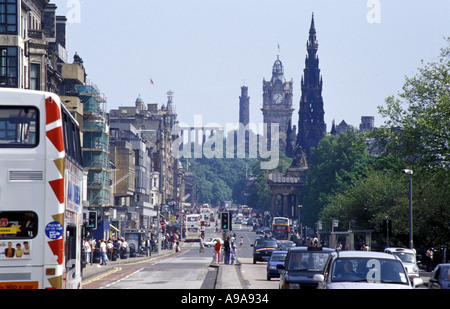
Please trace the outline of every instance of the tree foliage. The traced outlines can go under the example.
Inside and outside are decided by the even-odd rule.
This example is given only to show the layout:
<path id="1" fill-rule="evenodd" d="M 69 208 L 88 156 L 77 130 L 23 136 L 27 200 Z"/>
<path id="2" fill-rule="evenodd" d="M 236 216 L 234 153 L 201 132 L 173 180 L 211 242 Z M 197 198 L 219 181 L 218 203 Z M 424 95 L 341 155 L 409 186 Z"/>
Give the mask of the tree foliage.
<path id="1" fill-rule="evenodd" d="M 345 189 L 346 185 L 357 175 L 363 174 L 371 160 L 367 148 L 366 143 L 362 136 L 353 131 L 347 133 L 341 134 L 339 138 L 332 135 L 324 137 L 319 143 L 316 149 L 312 149 L 308 164 L 310 171 L 301 195 L 302 209 L 302 221 L 309 226 L 314 226 L 322 209 L 329 203 L 332 195 Z"/>
<path id="2" fill-rule="evenodd" d="M 190 169 L 195 176 L 197 184 L 197 201 L 200 203 L 208 203 L 212 205 L 220 205 L 221 202 L 229 200 L 236 204 L 243 204 L 245 201 L 242 194 L 246 172 L 253 163 L 254 159 L 236 158 L 227 159 L 225 158 L 199 158 L 190 160 Z"/>
<path id="3" fill-rule="evenodd" d="M 379 108 L 380 114 L 386 118 L 385 124 L 368 135 L 374 143 L 377 155 L 371 159 L 355 160 L 350 166 L 342 165 L 346 172 L 340 171 L 338 162 L 345 162 L 345 153 L 340 152 L 341 158 L 333 157 L 333 147 L 319 144 L 315 156 L 321 160 L 312 161 L 314 169 L 308 182 L 312 188 L 306 195 L 313 205 L 315 199 L 317 218 L 323 220 L 325 226 L 330 226 L 331 220 L 336 219 L 341 222 L 340 226 L 344 229 L 348 226 L 361 229 L 374 229 L 377 243 L 382 242 L 380 224 L 387 215 L 392 222 L 391 245 L 407 246 L 409 235 L 409 176 L 401 173 L 404 168 L 412 169 L 413 199 L 413 225 L 414 243 L 416 247 L 437 246 L 450 244 L 450 181 L 449 176 L 450 105 L 450 37 L 446 48 L 442 48 L 439 61 L 425 64 L 412 79 L 407 77 L 401 93 L 396 97 L 392 96 L 386 99 L 386 106 Z M 348 176 L 341 181 L 333 180 L 333 173 Z M 348 148 L 354 146 L 347 143 Z M 325 159 L 328 154 L 330 160 Z M 322 187 L 315 184 L 322 183 Z"/>

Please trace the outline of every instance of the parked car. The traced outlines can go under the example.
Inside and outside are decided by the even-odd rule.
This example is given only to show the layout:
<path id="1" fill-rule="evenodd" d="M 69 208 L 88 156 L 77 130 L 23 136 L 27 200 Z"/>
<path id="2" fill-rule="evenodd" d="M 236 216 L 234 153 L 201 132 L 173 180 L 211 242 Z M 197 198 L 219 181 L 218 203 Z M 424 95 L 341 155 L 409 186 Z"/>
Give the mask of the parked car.
<path id="1" fill-rule="evenodd" d="M 382 252 L 358 251 L 336 251 L 331 254 L 322 273 L 313 275 L 313 280 L 319 284 L 317 288 L 324 289 L 410 289 L 424 283 L 421 278 L 417 278 L 409 279 L 408 275 L 400 259 L 395 255 Z"/>
<path id="2" fill-rule="evenodd" d="M 276 239 L 269 237 L 265 236 L 267 237 L 262 237 L 255 240 L 255 243 L 251 245 L 253 248 L 253 264 L 256 264 L 257 261 L 268 261 L 273 251 L 276 251 L 278 246 L 277 243 Z"/>
<path id="3" fill-rule="evenodd" d="M 385 248 L 384 252 L 393 254 L 399 257 L 406 269 L 409 277 L 410 279 L 419 277 L 419 268 L 417 264 L 416 255 L 416 251 L 412 249 L 403 248 L 387 247 L 389 248 Z"/>
<path id="4" fill-rule="evenodd" d="M 279 278 L 280 276 L 280 272 L 281 270 L 276 266 L 279 265 L 284 265 L 287 253 L 287 251 L 273 251 L 267 265 L 267 280 L 269 280 L 272 278 Z"/>
<path id="5" fill-rule="evenodd" d="M 280 278 L 279 289 L 294 289 L 317 288 L 318 283 L 313 281 L 313 274 L 322 273 L 324 267 L 330 253 L 335 251 L 335 249 L 319 247 L 290 247 L 284 265 L 278 265 L 277 267 L 282 270 L 280 274 Z"/>
<path id="6" fill-rule="evenodd" d="M 428 285 L 428 288 L 433 289 L 450 289 L 450 264 L 447 263 L 443 264 L 438 264 L 434 270 L 431 277 L 430 277 Z"/>

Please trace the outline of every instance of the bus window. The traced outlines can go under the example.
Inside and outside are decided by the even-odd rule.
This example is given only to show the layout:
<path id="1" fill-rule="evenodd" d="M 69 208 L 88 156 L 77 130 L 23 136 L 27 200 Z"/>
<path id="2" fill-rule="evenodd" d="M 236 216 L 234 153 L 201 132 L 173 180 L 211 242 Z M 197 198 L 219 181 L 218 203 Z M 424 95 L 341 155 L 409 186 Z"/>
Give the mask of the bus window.
<path id="1" fill-rule="evenodd" d="M 0 211 L 0 239 L 31 239 L 37 236 L 38 230 L 38 218 L 36 212 L 26 211 Z"/>
<path id="2" fill-rule="evenodd" d="M 24 107 L 2 106 L 0 108 L 0 147 L 6 148 L 7 147 L 15 147 L 19 148 L 24 147 L 36 147 L 38 143 L 38 110 L 34 107 Z"/>

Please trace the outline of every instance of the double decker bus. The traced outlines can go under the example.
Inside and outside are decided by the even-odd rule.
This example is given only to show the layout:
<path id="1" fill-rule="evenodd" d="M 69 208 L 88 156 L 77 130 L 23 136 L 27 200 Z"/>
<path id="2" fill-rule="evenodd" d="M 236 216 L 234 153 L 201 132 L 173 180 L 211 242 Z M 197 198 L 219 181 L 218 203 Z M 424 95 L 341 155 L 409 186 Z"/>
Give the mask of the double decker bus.
<path id="1" fill-rule="evenodd" d="M 81 153 L 80 132 L 78 124 L 62 104 L 58 96 L 52 93 L 13 89 L 1 89 L 0 94 L 0 253 L 0 289 L 81 288 L 81 271 L 82 225 L 83 221 L 82 204 L 83 174 Z"/>
<path id="2" fill-rule="evenodd" d="M 200 219 L 203 225 L 206 226 L 210 226 L 211 209 L 210 208 L 208 204 L 203 204 L 201 208 L 199 209 L 200 215 Z"/>
<path id="3" fill-rule="evenodd" d="M 283 217 L 274 217 L 272 223 L 272 235 L 275 239 L 280 240 L 289 240 L 290 232 L 289 222 L 289 218 Z"/>
<path id="4" fill-rule="evenodd" d="M 198 214 L 188 214 L 190 215 L 186 215 L 185 219 L 186 231 L 186 236 L 185 240 L 186 242 L 193 241 L 200 241 L 201 234 L 200 223 L 200 215 Z"/>

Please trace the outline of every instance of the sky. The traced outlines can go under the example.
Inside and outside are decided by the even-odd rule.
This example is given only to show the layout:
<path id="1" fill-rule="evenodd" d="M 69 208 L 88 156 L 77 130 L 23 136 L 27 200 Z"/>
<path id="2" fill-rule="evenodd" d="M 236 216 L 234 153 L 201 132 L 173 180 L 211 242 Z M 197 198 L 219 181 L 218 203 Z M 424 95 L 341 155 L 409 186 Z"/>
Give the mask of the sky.
<path id="1" fill-rule="evenodd" d="M 180 123 L 193 125 L 196 117 L 201 117 L 203 124 L 217 123 L 223 127 L 230 123 L 237 123 L 239 118 L 239 98 L 242 85 L 247 85 L 250 98 L 250 123 L 262 123 L 262 79 L 271 80 L 272 66 L 279 55 L 284 67 L 284 75 L 287 80 L 293 79 L 293 124 L 298 123 L 298 111 L 301 94 L 300 83 L 305 65 L 306 47 L 313 12 L 319 45 L 318 54 L 323 83 L 325 119 L 328 132 L 334 119 L 338 125 L 342 120 L 358 128 L 362 116 L 375 116 L 375 126 L 381 126 L 384 121 L 378 113 L 378 106 L 384 105 L 386 97 L 400 93 L 406 76 L 412 77 L 422 65 L 421 61 L 429 62 L 438 60 L 440 49 L 446 45 L 444 38 L 450 36 L 450 0 L 194 0 L 51 0 L 58 6 L 57 14 L 67 16 L 66 45 L 71 63 L 75 52 L 82 57 L 89 81 L 97 86 L 107 99 L 106 110 L 116 109 L 120 106 L 132 106 L 140 95 L 146 103 L 167 104 L 167 91 L 173 91 L 173 100 Z"/>

